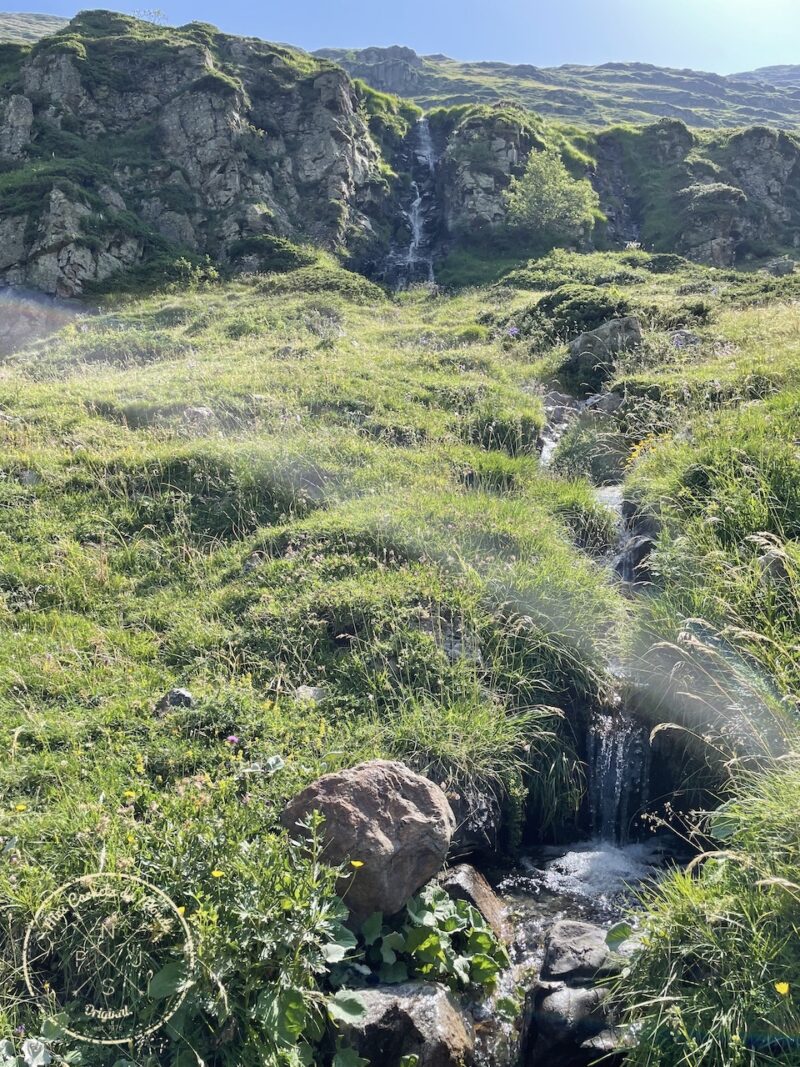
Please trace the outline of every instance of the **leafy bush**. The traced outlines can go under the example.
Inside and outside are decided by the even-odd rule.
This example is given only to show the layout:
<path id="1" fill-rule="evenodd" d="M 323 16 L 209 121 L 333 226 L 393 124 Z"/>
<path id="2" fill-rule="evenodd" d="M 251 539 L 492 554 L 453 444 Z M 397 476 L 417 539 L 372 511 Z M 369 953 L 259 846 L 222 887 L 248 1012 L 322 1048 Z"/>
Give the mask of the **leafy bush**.
<path id="1" fill-rule="evenodd" d="M 506 193 L 509 224 L 542 238 L 554 241 L 577 237 L 583 230 L 591 229 L 599 209 L 599 197 L 588 180 L 572 178 L 556 149 L 547 148 L 530 153 L 524 175 L 520 178 L 513 178 Z"/>

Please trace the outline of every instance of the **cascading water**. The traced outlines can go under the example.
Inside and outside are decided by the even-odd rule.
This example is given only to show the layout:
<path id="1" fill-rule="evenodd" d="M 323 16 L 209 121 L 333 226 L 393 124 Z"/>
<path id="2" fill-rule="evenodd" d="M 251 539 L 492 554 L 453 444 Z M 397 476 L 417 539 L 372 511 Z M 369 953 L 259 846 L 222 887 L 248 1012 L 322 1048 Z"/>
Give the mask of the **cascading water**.
<path id="1" fill-rule="evenodd" d="M 650 751 L 649 734 L 646 726 L 619 707 L 614 709 L 594 712 L 590 720 L 588 742 L 588 792 L 590 823 L 593 834 L 601 841 L 619 845 L 627 842 L 630 836 L 632 819 L 646 804 L 648 799 L 650 768 Z"/>
<path id="2" fill-rule="evenodd" d="M 409 245 L 402 256 L 394 256 L 395 270 L 400 288 L 417 281 L 435 282 L 434 265 L 428 226 L 435 188 L 436 155 L 428 120 L 424 118 L 417 123 L 412 168 L 414 177 L 411 186 L 413 198 L 405 214 L 411 237 Z"/>

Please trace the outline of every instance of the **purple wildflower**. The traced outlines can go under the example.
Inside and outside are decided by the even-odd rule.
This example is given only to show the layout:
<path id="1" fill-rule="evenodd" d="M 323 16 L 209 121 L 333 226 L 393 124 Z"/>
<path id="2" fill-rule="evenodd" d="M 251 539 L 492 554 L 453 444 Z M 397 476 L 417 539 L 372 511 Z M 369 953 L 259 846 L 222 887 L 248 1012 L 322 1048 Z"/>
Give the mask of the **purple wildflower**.
<path id="1" fill-rule="evenodd" d="M 507 336 L 514 338 L 519 336 L 520 332 L 519 328 L 514 325 L 510 325 L 507 330 Z"/>
<path id="2" fill-rule="evenodd" d="M 229 735 L 226 739 L 227 743 L 233 746 L 240 744 L 240 738 L 235 735 Z"/>

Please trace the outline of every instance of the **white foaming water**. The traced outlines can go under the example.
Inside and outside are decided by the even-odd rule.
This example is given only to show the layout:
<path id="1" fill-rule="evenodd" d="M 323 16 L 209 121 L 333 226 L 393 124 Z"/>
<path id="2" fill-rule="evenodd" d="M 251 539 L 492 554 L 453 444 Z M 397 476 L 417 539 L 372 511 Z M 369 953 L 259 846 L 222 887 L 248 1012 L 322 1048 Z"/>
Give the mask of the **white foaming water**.
<path id="1" fill-rule="evenodd" d="M 656 873 L 663 861 L 664 845 L 656 839 L 627 845 L 613 845 L 597 838 L 574 845 L 568 852 L 559 852 L 548 860 L 547 853 L 555 850 L 544 850 L 544 865 L 538 868 L 528 859 L 523 865 L 529 870 L 539 872 L 542 888 L 555 894 L 585 899 L 602 909 L 614 910 L 630 893 L 639 884 Z"/>

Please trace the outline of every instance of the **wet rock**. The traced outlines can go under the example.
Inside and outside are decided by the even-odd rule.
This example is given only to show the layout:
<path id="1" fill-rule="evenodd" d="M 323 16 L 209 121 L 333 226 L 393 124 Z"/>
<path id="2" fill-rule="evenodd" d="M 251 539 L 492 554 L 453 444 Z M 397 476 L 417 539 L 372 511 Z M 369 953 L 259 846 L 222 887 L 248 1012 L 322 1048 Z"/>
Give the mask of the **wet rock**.
<path id="1" fill-rule="evenodd" d="M 364 990 L 360 994 L 366 1005 L 366 1016 L 357 1023 L 340 1025 L 339 1031 L 343 1044 L 350 1047 L 372 1064 L 398 1067 L 404 1056 L 419 1056 L 417 1067 L 468 1067 L 473 1061 L 474 1037 L 472 1023 L 447 990 L 437 985 L 413 982 L 395 986 Z"/>
<path id="2" fill-rule="evenodd" d="M 326 820 L 323 831 L 326 857 L 333 865 L 354 860 L 362 864 L 351 878 L 343 879 L 340 890 L 354 920 L 361 921 L 377 910 L 391 916 L 400 911 L 414 893 L 438 873 L 446 857 L 455 827 L 455 820 L 446 796 L 437 785 L 398 762 L 374 760 L 347 770 L 326 775 L 315 781 L 290 801 L 281 816 L 282 824 L 292 833 L 303 832 L 300 825 L 313 811 L 320 811 Z"/>
<path id="3" fill-rule="evenodd" d="M 624 398 L 618 394 L 611 392 L 591 396 L 585 401 L 584 406 L 586 410 L 592 413 L 608 415 L 614 415 L 621 409 L 624 404 Z"/>
<path id="4" fill-rule="evenodd" d="M 158 702 L 155 707 L 156 712 L 163 713 L 174 708 L 190 708 L 195 706 L 195 699 L 192 693 L 186 689 L 182 688 L 173 688 L 166 693 Z"/>
<path id="5" fill-rule="evenodd" d="M 549 423 L 559 425 L 579 414 L 583 406 L 579 400 L 571 395 L 554 390 L 550 390 L 544 394 L 543 401 Z"/>
<path id="6" fill-rule="evenodd" d="M 630 1036 L 618 1028 L 610 1027 L 580 1043 L 580 1049 L 591 1057 L 590 1064 L 602 1058 L 603 1067 L 614 1067 L 615 1064 L 622 1063 L 626 1049 L 630 1047 Z"/>
<path id="7" fill-rule="evenodd" d="M 509 934 L 505 908 L 483 875 L 471 865 L 461 864 L 443 873 L 439 878 L 440 884 L 453 900 L 465 900 L 477 909 L 497 936 L 504 940 L 508 940 Z"/>
<path id="8" fill-rule="evenodd" d="M 606 931 L 600 927 L 579 921 L 564 920 L 555 924 L 547 934 L 542 974 L 544 980 L 560 980 L 572 983 L 592 980 L 618 972 L 619 968 L 606 942 Z"/>
<path id="9" fill-rule="evenodd" d="M 565 984 L 560 984 L 555 987 L 546 987 L 541 990 L 534 1009 L 534 1020 L 537 1030 L 539 1045 L 551 1046 L 557 1043 L 569 1043 L 577 1046 L 608 1029 L 605 1007 L 609 994 L 607 990 L 594 987 L 571 987 Z"/>
<path id="10" fill-rule="evenodd" d="M 652 575 L 646 563 L 655 546 L 655 538 L 647 534 L 632 535 L 625 541 L 622 550 L 616 560 L 614 566 L 615 571 L 623 581 L 632 582 L 646 582 L 651 580 Z"/>
<path id="11" fill-rule="evenodd" d="M 580 384 L 597 390 L 611 377 L 615 357 L 621 352 L 631 350 L 641 345 L 643 338 L 640 322 L 635 316 L 628 316 L 624 318 L 613 319 L 592 331 L 581 334 L 570 343 L 568 359 L 563 368 L 566 373 L 578 379 Z"/>
<path id="12" fill-rule="evenodd" d="M 446 794 L 455 818 L 456 826 L 452 844 L 453 855 L 462 856 L 478 854 L 490 856 L 496 854 L 500 848 L 500 837 L 502 826 L 502 809 L 498 798 L 487 790 L 482 790 L 470 783 L 458 783 L 446 785 Z"/>
<path id="13" fill-rule="evenodd" d="M 315 686 L 303 685 L 295 688 L 295 697 L 299 700 L 312 703 L 320 703 L 327 699 L 329 693 L 325 688 Z"/>

